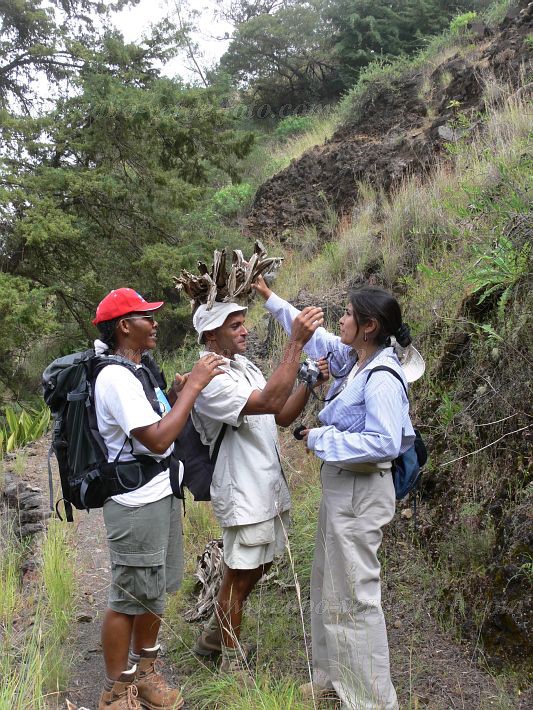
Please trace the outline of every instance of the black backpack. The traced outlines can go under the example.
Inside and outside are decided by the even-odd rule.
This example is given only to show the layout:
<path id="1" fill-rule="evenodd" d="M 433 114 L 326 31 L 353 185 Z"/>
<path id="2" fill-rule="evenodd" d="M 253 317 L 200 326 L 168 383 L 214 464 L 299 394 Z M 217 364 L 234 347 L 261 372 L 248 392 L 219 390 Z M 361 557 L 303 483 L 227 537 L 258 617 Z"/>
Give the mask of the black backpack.
<path id="1" fill-rule="evenodd" d="M 172 489 L 175 496 L 184 499 L 183 486 L 187 487 L 193 495 L 195 501 L 210 501 L 210 488 L 213 474 L 221 444 L 228 425 L 223 424 L 215 443 L 211 456 L 209 447 L 202 442 L 200 435 L 196 429 L 190 414 L 184 427 L 176 440 L 171 458 L 170 471 L 170 480 Z M 179 481 L 179 461 L 183 463 L 184 468 L 183 481 Z"/>
<path id="2" fill-rule="evenodd" d="M 97 356 L 92 349 L 56 359 L 45 370 L 42 378 L 43 396 L 54 417 L 54 425 L 48 463 L 50 491 L 50 507 L 54 509 L 52 474 L 50 462 L 51 454 L 55 453 L 58 462 L 66 519 L 73 521 L 72 506 L 78 509 L 100 508 L 108 497 L 137 489 L 169 467 L 169 457 L 159 462 L 147 455 L 134 455 L 134 461 L 118 462 L 127 441 L 133 449 L 130 438 L 126 437 L 121 450 L 113 462 L 108 462 L 106 446 L 98 430 L 94 402 L 94 383 L 99 372 L 107 365 L 118 364 L 127 368 L 140 380 L 148 400 L 156 413 L 160 414 L 161 410 L 155 389 L 157 384 L 151 372 L 144 366 L 138 367 L 123 357 L 110 355 Z M 61 520 L 57 502 L 56 511 Z"/>
<path id="3" fill-rule="evenodd" d="M 401 500 L 406 497 L 409 493 L 415 493 L 420 483 L 421 477 L 421 470 L 427 461 L 428 455 L 427 449 L 419 431 L 415 429 L 415 440 L 413 444 L 409 449 L 392 461 L 392 472 L 394 485 L 395 489 L 396 499 Z M 367 378 L 367 382 L 373 373 L 379 371 L 387 371 L 400 381 L 405 392 L 406 396 L 408 396 L 407 390 L 401 376 L 393 369 L 386 366 L 377 366 L 369 371 Z"/>

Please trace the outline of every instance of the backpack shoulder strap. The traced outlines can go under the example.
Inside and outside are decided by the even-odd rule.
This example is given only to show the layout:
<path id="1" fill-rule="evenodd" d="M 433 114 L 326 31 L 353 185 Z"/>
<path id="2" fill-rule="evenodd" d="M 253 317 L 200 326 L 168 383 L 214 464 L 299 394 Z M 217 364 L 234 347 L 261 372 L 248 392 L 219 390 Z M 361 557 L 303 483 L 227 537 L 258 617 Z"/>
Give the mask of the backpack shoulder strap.
<path id="1" fill-rule="evenodd" d="M 408 395 L 407 389 L 400 375 L 394 369 L 384 365 L 381 365 L 371 369 L 368 374 L 367 379 L 367 383 L 373 373 L 379 371 L 384 371 L 388 372 L 394 376 L 401 384 L 407 397 Z"/>
<path id="2" fill-rule="evenodd" d="M 142 364 L 139 368 L 133 363 L 119 356 L 108 355 L 98 357 L 92 368 L 91 377 L 91 381 L 93 388 L 97 377 L 104 368 L 109 365 L 119 365 L 129 370 L 142 385 L 145 396 L 156 413 L 160 415 L 161 413 L 155 389 L 159 386 L 152 372 Z"/>
<path id="3" fill-rule="evenodd" d="M 227 428 L 227 424 L 225 422 L 222 426 L 218 436 L 215 443 L 211 459 L 215 460 L 218 458 L 218 454 Z"/>
<path id="4" fill-rule="evenodd" d="M 210 457 L 211 459 L 216 461 L 224 436 L 228 427 L 227 423 L 223 423 L 214 443 L 213 451 Z M 193 407 L 189 415 L 193 428 L 200 434 L 198 430 L 198 426 L 201 428 L 205 438 L 207 441 L 207 435 L 203 424 L 200 417 Z M 206 445 L 210 448 L 210 443 Z"/>
<path id="5" fill-rule="evenodd" d="M 133 363 L 122 357 L 111 355 L 100 355 L 98 356 L 94 356 L 91 360 L 90 378 L 93 385 L 97 377 L 104 368 L 109 365 L 119 365 L 124 367 L 132 372 L 134 375 L 137 369 Z"/>

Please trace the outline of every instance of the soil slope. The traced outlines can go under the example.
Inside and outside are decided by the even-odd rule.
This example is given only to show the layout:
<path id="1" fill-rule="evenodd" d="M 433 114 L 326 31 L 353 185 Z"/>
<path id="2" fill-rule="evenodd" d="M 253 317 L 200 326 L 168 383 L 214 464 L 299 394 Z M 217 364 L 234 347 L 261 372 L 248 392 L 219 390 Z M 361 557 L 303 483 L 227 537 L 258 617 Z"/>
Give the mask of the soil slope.
<path id="1" fill-rule="evenodd" d="M 493 77 L 517 86 L 524 68 L 531 62 L 531 47 L 526 39 L 533 29 L 533 2 L 517 16 L 514 10 L 495 34 L 483 25 L 475 25 L 475 49 L 457 53 L 444 60 L 428 74 L 427 68 L 409 71 L 400 78 L 373 85 L 362 98 L 349 124 L 340 128 L 329 141 L 308 151 L 284 170 L 263 184 L 257 192 L 247 223 L 247 231 L 251 236 L 263 238 L 267 234 L 281 238 L 310 224 L 321 227 L 325 220 L 325 207 L 333 208 L 339 214 L 349 213 L 357 202 L 359 182 L 368 182 L 387 192 L 392 191 L 406 176 L 429 173 L 445 144 L 455 140 L 460 136 L 455 127 L 458 112 L 473 116 L 484 108 L 484 83 Z"/>

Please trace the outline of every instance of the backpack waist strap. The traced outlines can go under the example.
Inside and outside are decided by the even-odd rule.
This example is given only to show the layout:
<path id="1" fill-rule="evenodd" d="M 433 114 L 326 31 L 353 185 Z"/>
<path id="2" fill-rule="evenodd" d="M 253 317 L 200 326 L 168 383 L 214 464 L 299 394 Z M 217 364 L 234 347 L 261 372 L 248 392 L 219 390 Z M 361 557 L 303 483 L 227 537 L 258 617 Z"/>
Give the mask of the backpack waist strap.
<path id="1" fill-rule="evenodd" d="M 117 495 L 137 490 L 170 467 L 170 456 L 160 461 L 155 461 L 152 457 L 140 455 L 135 458 L 137 459 L 128 462 L 110 463 L 106 466 L 106 480 L 109 496 Z"/>

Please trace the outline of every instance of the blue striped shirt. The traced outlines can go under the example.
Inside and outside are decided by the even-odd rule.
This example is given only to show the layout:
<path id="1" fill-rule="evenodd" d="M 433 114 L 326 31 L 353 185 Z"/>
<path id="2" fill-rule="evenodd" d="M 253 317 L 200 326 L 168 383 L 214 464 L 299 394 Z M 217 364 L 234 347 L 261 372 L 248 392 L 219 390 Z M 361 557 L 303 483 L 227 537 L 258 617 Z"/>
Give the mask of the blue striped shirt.
<path id="1" fill-rule="evenodd" d="M 345 380 L 355 364 L 358 357 L 351 347 L 342 343 L 339 337 L 320 327 L 305 347 L 305 352 L 315 360 L 329 355 L 330 371 L 341 376 L 333 382 L 326 398 L 336 397 L 327 403 L 318 416 L 323 426 L 311 429 L 306 444 L 320 459 L 333 463 L 374 463 L 390 461 L 408 449 L 414 441 L 415 436 L 409 415 L 409 401 L 400 382 L 388 372 L 376 371 L 368 380 L 368 373 L 377 366 L 384 365 L 398 371 L 407 388 L 407 383 L 398 359 L 392 347 L 385 347 L 346 384 Z M 287 333 L 291 332 L 292 322 L 299 312 L 296 308 L 273 293 L 265 304 L 266 308 L 280 323 Z"/>

